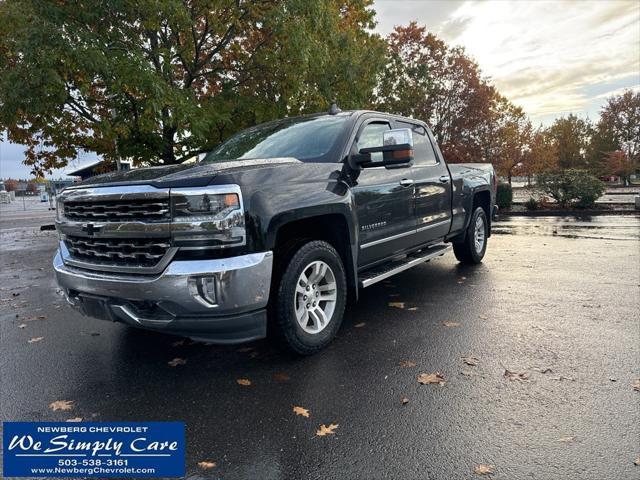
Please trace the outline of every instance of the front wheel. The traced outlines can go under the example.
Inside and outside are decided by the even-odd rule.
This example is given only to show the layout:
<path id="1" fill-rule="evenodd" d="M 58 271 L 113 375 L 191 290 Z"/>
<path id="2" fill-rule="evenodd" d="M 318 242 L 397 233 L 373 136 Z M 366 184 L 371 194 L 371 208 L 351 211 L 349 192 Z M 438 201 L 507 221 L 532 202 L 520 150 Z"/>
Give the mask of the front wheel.
<path id="1" fill-rule="evenodd" d="M 329 243 L 322 241 L 312 241 L 303 245 L 293 254 L 285 268 L 280 279 L 275 300 L 275 334 L 283 345 L 297 354 L 308 355 L 315 353 L 328 345 L 335 336 L 341 324 L 346 302 L 346 280 L 345 271 L 340 256 Z"/>
<path id="2" fill-rule="evenodd" d="M 485 211 L 482 207 L 477 207 L 473 213 L 465 236 L 465 240 L 461 242 L 454 242 L 453 247 L 456 258 L 463 264 L 476 264 L 481 263 L 486 251 L 487 246 L 488 228 L 488 223 Z"/>

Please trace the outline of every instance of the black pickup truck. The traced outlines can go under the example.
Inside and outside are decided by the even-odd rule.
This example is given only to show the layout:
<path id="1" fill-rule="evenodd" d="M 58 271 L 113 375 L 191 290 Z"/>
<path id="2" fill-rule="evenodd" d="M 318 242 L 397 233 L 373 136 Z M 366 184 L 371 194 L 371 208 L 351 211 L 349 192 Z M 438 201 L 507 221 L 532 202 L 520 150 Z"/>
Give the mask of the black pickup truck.
<path id="1" fill-rule="evenodd" d="M 297 353 L 310 355 L 328 344 L 339 329 L 348 295 L 357 300 L 359 290 L 453 249 L 459 262 L 480 263 L 485 253 L 495 207 L 496 176 L 490 164 L 446 164 L 428 126 L 422 121 L 371 111 L 333 111 L 328 113 L 288 118 L 251 127 L 231 137 L 197 163 L 139 169 L 102 175 L 67 189 L 58 197 L 56 226 L 61 240 L 53 263 L 58 281 L 69 303 L 88 316 L 184 336 L 212 343 L 235 343 L 259 339 L 269 334 Z"/>

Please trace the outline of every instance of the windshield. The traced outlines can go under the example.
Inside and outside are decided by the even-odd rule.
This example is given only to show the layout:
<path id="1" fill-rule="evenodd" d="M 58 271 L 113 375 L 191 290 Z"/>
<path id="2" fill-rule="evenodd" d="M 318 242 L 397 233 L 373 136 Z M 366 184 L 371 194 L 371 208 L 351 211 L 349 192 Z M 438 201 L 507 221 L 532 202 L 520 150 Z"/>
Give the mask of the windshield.
<path id="1" fill-rule="evenodd" d="M 325 115 L 312 117 L 299 117 L 275 121 L 249 128 L 231 137 L 205 156 L 202 162 L 210 162 L 233 159 L 248 159 L 290 157 L 305 161 L 324 161 L 338 144 L 345 131 L 346 116 L 333 116 Z"/>

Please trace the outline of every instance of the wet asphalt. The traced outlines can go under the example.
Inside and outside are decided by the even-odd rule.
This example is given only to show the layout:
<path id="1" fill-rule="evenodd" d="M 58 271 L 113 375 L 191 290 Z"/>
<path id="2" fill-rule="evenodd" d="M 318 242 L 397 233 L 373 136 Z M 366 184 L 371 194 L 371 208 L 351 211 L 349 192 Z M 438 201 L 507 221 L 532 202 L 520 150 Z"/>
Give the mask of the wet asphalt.
<path id="1" fill-rule="evenodd" d="M 210 346 L 85 318 L 66 307 L 56 289 L 51 270 L 56 234 L 5 222 L 0 229 L 0 272 L 1 412 L 3 420 L 58 421 L 74 418 L 95 421 L 185 421 L 187 428 L 187 478 L 266 479 L 469 479 L 478 465 L 493 465 L 492 479 L 639 479 L 640 467 L 633 464 L 640 455 L 640 392 L 631 387 L 640 379 L 640 216 L 586 218 L 507 218 L 497 224 L 483 265 L 462 268 L 451 254 L 408 271 L 363 291 L 358 305 L 349 305 L 340 334 L 327 350 L 310 358 L 295 358 L 272 347 L 266 340 L 235 347 Z M 444 376 L 444 385 L 420 385 L 418 374 L 437 372 Z M 52 411 L 48 405 L 55 400 L 72 400 L 71 411 Z M 322 437 L 314 435 L 321 424 L 338 424 L 334 434 Z M 293 414 L 293 405 L 309 409 L 309 418 Z M 462 357 L 476 357 L 477 366 L 465 365 Z M 196 464 L 205 460 L 217 465 L 205 470 Z M 178 357 L 187 363 L 173 367 L 167 363 Z M 237 379 L 250 379 L 250 386 L 238 385 Z"/>

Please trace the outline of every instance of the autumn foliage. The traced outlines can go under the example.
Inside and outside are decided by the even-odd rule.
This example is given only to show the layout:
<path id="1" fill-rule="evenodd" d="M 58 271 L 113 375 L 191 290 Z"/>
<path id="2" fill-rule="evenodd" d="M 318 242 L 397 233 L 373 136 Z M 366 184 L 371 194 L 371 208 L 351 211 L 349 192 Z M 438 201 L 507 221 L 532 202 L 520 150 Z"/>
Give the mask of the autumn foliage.
<path id="1" fill-rule="evenodd" d="M 10 141 L 27 146 L 25 163 L 37 173 L 61 167 L 84 151 L 94 151 L 109 161 L 125 157 L 137 165 L 174 164 L 209 150 L 240 129 L 276 118 L 325 110 L 335 98 L 342 109 L 373 108 L 425 120 L 430 124 L 448 162 L 490 162 L 509 183 L 515 174 L 531 178 L 542 172 L 579 168 L 598 175 L 615 174 L 627 178 L 637 168 L 640 151 L 640 94 L 627 92 L 608 101 L 597 124 L 570 114 L 547 128 L 535 128 L 522 109 L 500 94 L 462 47 L 452 47 L 417 23 L 397 27 L 385 40 L 372 32 L 376 21 L 373 0 L 264 0 L 252 2 L 221 2 L 210 0 L 151 0 L 111 2 L 42 2 L 35 0 L 8 0 L 0 3 L 0 123 Z"/>

